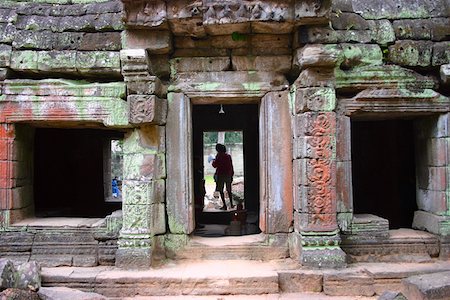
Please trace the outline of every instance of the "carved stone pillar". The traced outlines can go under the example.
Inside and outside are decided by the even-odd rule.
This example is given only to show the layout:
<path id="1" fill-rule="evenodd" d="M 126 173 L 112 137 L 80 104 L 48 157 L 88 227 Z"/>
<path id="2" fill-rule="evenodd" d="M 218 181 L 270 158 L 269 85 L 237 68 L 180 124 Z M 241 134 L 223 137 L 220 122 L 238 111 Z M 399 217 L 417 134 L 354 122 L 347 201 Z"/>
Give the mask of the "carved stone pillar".
<path id="1" fill-rule="evenodd" d="M 340 238 L 337 224 L 336 193 L 336 117 L 335 110 L 336 100 L 331 69 L 336 64 L 339 54 L 339 50 L 329 46 L 314 45 L 304 47 L 297 52 L 296 61 L 299 66 L 303 70 L 291 89 L 294 106 L 293 116 L 294 138 L 294 215 L 293 252 L 297 254 L 303 265 L 318 267 L 340 267 L 345 265 L 345 253 L 339 248 Z"/>
<path id="2" fill-rule="evenodd" d="M 149 74 L 147 61 L 147 52 L 141 48 L 132 50 L 123 50 L 121 54 L 124 78 L 128 89 L 129 123 L 137 127 L 125 136 L 123 149 L 124 153 L 123 209 L 123 224 L 118 243 L 119 247 L 116 256 L 116 265 L 125 268 L 147 268 L 151 265 L 152 257 L 153 239 L 155 235 L 164 234 L 166 229 L 165 196 L 165 180 L 166 176 L 165 157 L 165 126 L 167 110 L 167 99 L 161 99 L 164 95 L 161 83 L 158 78 Z"/>

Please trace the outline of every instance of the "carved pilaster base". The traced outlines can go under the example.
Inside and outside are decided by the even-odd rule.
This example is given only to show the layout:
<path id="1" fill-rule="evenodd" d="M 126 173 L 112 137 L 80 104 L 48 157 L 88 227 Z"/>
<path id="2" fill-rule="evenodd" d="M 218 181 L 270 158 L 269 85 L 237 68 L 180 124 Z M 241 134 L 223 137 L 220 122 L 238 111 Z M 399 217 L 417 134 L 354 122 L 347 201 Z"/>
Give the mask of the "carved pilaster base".
<path id="1" fill-rule="evenodd" d="M 116 253 L 116 260 L 115 265 L 120 268 L 127 269 L 147 269 L 151 267 L 151 257 L 152 253 L 151 248 L 119 248 Z"/>
<path id="2" fill-rule="evenodd" d="M 119 247 L 116 253 L 116 258 L 115 263 L 116 267 L 127 269 L 146 269 L 150 268 L 152 259 L 152 247 L 151 238 L 149 234 L 141 233 L 137 233 L 122 231 L 120 235 L 118 243 Z"/>
<path id="3" fill-rule="evenodd" d="M 338 232 L 331 232 L 329 233 L 293 233 L 299 236 L 297 240 L 302 244 L 298 246 L 301 247 L 299 259 L 303 266 L 306 266 L 314 268 L 342 268 L 346 267 L 346 254 L 340 247 L 340 238 Z"/>

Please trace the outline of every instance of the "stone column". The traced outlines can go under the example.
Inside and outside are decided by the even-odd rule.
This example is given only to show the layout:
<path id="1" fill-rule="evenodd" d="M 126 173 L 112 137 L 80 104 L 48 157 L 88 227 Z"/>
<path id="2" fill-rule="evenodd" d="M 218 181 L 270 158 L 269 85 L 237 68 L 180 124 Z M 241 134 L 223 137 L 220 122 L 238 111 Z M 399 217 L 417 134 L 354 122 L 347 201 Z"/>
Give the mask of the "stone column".
<path id="1" fill-rule="evenodd" d="M 121 54 L 124 78 L 128 89 L 129 121 L 135 128 L 125 136 L 123 149 L 124 153 L 123 210 L 123 224 L 118 243 L 119 247 L 116 254 L 116 266 L 126 268 L 148 268 L 151 264 L 154 235 L 164 234 L 166 229 L 165 208 L 165 180 L 166 176 L 165 161 L 165 125 L 166 120 L 167 108 L 167 100 L 161 98 L 164 94 L 159 79 L 148 72 L 147 55 L 145 49 L 135 49 L 133 50 L 122 50 Z"/>
<path id="2" fill-rule="evenodd" d="M 2 123 L 0 126 L 0 230 L 5 228 L 9 226 L 10 222 L 10 211 L 12 208 L 12 189 L 14 184 L 13 179 L 12 168 L 14 157 L 14 152 L 13 150 L 15 133 L 13 124 Z"/>
<path id="3" fill-rule="evenodd" d="M 263 195 L 261 202 L 260 227 L 263 232 L 268 233 L 288 233 L 292 222 L 292 208 L 293 204 L 292 193 L 292 161 L 291 157 L 292 149 L 292 142 L 291 138 L 292 134 L 289 112 L 289 91 L 279 91 L 277 92 L 269 92 L 263 98 L 261 103 L 260 132 L 261 149 L 260 158 L 261 162 L 260 173 L 261 173 L 260 194 Z"/>
<path id="4" fill-rule="evenodd" d="M 168 185 L 167 196 L 167 210 L 169 229 L 171 234 L 188 234 L 192 232 L 195 227 L 193 199 L 193 188 L 191 180 L 192 176 L 192 161 L 191 157 L 192 149 L 192 141 L 191 106 L 189 98 L 182 93 L 168 93 L 168 100 L 167 144 L 167 163 L 168 177 L 167 181 Z"/>
<path id="5" fill-rule="evenodd" d="M 339 54 L 338 47 L 318 45 L 313 45 L 298 49 L 295 61 L 303 71 L 291 88 L 293 105 L 294 149 L 294 232 L 292 236 L 293 253 L 298 255 L 302 264 L 314 267 L 341 267 L 345 265 L 345 253 L 339 248 L 340 238 L 337 224 L 336 193 L 336 112 L 335 114 L 336 99 L 334 87 L 334 79 L 332 69 L 336 64 Z"/>

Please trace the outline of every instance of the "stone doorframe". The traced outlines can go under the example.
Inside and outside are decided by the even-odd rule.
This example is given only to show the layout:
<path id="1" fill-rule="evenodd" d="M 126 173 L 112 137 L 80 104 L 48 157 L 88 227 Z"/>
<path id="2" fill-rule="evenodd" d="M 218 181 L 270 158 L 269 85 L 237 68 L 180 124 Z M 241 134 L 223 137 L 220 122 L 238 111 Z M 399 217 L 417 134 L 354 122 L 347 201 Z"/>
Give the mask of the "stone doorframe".
<path id="1" fill-rule="evenodd" d="M 353 219 L 352 176 L 351 143 L 351 118 L 365 118 L 377 116 L 389 116 L 394 117 L 405 116 L 414 117 L 416 121 L 415 131 L 415 142 L 423 152 L 421 157 L 416 157 L 416 168 L 420 165 L 424 167 L 417 172 L 418 187 L 416 192 L 418 209 L 415 213 L 413 224 L 414 228 L 425 230 L 443 236 L 450 234 L 449 226 L 450 220 L 450 158 L 448 154 L 450 150 L 450 100 L 429 88 L 424 88 L 415 91 L 405 88 L 369 88 L 360 92 L 351 99 L 339 99 L 337 110 L 337 136 L 336 155 L 337 165 L 336 169 L 337 179 L 337 208 L 339 227 L 345 234 L 352 234 Z M 426 177 L 425 183 L 421 184 L 424 180 L 420 179 Z M 425 83 L 418 80 L 419 85 Z"/>
<path id="2" fill-rule="evenodd" d="M 206 72 L 179 74 L 176 83 L 169 88 L 168 99 L 168 112 L 166 130 L 167 180 L 167 187 L 166 200 L 169 229 L 171 234 L 191 234 L 195 228 L 194 204 L 192 176 L 193 153 L 192 146 L 192 105 L 199 104 L 242 104 L 259 103 L 260 175 L 260 228 L 265 234 L 288 233 L 292 222 L 292 163 L 291 156 L 292 150 L 288 84 L 284 76 L 278 74 L 266 72 Z"/>

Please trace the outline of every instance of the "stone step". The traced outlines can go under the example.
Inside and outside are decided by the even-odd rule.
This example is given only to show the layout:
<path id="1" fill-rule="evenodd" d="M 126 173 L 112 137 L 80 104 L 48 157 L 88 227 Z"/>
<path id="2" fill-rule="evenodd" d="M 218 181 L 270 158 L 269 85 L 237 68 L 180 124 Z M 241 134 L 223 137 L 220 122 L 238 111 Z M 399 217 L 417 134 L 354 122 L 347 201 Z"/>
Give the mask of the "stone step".
<path id="1" fill-rule="evenodd" d="M 181 259 L 228 260 L 259 260 L 264 261 L 287 258 L 289 255 L 287 236 L 283 235 L 272 237 L 270 242 L 265 234 L 252 235 L 233 237 L 207 238 L 203 237 L 192 237 L 188 244 L 183 250 L 179 251 L 175 254 L 175 259 Z"/>
<path id="2" fill-rule="evenodd" d="M 46 287 L 67 287 L 101 294 L 108 297 L 160 296 L 177 295 L 218 295 L 237 294 L 248 295 L 271 294 L 279 292 L 278 275 L 271 263 L 256 263 L 252 261 L 190 261 L 186 262 L 169 264 L 159 269 L 152 269 L 144 271 L 129 271 L 117 269 L 113 267 L 78 268 L 73 267 L 43 268 L 42 273 L 42 284 Z"/>
<path id="3" fill-rule="evenodd" d="M 419 275 L 450 271 L 450 261 L 435 261 L 431 263 L 365 263 L 351 264 L 348 268 L 337 270 L 317 270 L 307 269 L 298 265 L 295 260 L 287 259 L 278 261 L 262 262 L 251 260 L 214 260 L 192 261 L 186 260 L 172 261 L 159 268 L 142 271 L 130 271 L 109 267 L 80 268 L 74 267 L 42 268 L 42 286 L 47 287 L 67 287 L 101 294 L 108 297 L 134 297 L 138 296 L 225 295 L 254 295 L 300 293 L 318 293 L 323 296 L 344 297 L 351 299 L 359 299 L 359 297 L 375 297 L 386 291 L 404 291 L 404 279 L 415 275 Z"/>

